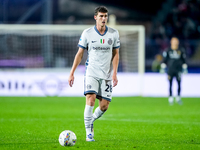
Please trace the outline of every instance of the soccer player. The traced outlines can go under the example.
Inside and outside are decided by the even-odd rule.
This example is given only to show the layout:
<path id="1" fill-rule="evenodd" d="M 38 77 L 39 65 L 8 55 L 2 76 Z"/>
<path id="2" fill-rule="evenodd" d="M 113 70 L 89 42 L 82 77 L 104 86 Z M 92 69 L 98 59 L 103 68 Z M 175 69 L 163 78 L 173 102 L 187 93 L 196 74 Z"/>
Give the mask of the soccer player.
<path id="1" fill-rule="evenodd" d="M 181 89 L 181 75 L 183 71 L 183 73 L 187 73 L 186 55 L 184 49 L 179 47 L 179 39 L 176 37 L 172 37 L 170 43 L 171 43 L 171 47 L 166 50 L 168 51 L 164 51 L 163 54 L 164 61 L 163 62 L 161 65 L 161 72 L 165 72 L 164 71 L 166 67 L 168 68 L 167 75 L 168 73 L 169 87 L 169 96 L 168 100 L 171 105 L 173 104 L 174 100 L 172 93 L 172 81 L 175 76 L 178 84 L 178 94 L 176 98 L 176 102 L 181 105 L 182 103 L 180 95 Z"/>
<path id="2" fill-rule="evenodd" d="M 112 87 L 114 87 L 118 84 L 117 73 L 118 66 L 119 60 L 119 50 L 120 44 L 118 31 L 114 29 L 107 26 L 106 25 L 108 18 L 108 11 L 106 7 L 100 6 L 95 9 L 94 18 L 96 21 L 96 25 L 90 28 L 84 30 L 81 36 L 78 44 L 79 48 L 74 60 L 70 73 L 68 80 L 70 86 L 72 87 L 74 80 L 74 73 L 77 67 L 80 63 L 82 59 L 84 51 L 87 50 L 88 56 L 86 63 L 85 62 L 86 69 L 84 81 L 84 94 L 86 97 L 86 103 L 84 113 L 84 120 L 86 132 L 86 141 L 94 141 L 94 134 L 93 125 L 94 121 L 102 116 L 108 108 L 110 102 L 112 98 Z M 99 99 L 99 106 L 95 110 L 93 114 L 94 107 L 96 98 Z"/>

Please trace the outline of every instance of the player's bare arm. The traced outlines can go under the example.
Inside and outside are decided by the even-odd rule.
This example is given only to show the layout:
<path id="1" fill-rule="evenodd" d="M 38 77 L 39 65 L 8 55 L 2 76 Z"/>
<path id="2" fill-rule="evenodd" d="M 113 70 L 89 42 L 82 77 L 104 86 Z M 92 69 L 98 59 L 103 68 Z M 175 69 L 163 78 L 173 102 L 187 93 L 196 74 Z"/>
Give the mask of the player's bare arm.
<path id="1" fill-rule="evenodd" d="M 69 79 L 68 77 L 68 82 L 70 86 L 71 88 L 74 82 L 74 73 L 77 67 L 80 63 L 82 59 L 84 53 L 84 49 L 80 47 L 79 48 L 79 49 L 75 57 L 72 68 L 70 72 Z"/>
<path id="2" fill-rule="evenodd" d="M 118 83 L 117 74 L 119 59 L 119 48 L 117 49 L 113 49 L 113 57 L 112 61 L 113 65 L 113 74 L 112 78 L 113 82 L 113 87 L 115 87 Z"/>

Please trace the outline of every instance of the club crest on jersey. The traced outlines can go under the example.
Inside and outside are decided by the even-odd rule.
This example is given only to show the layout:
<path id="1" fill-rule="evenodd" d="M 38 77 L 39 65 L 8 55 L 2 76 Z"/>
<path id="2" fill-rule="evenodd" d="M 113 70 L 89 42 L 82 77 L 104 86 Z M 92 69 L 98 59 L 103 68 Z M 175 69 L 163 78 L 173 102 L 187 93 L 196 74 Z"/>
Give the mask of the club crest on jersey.
<path id="1" fill-rule="evenodd" d="M 108 43 L 110 46 L 112 44 L 112 40 L 113 39 L 109 38 Z"/>
<path id="2" fill-rule="evenodd" d="M 92 87 L 89 83 L 87 86 L 87 89 L 91 89 Z"/>
<path id="3" fill-rule="evenodd" d="M 105 39 L 100 39 L 100 43 L 103 44 L 105 43 Z"/>

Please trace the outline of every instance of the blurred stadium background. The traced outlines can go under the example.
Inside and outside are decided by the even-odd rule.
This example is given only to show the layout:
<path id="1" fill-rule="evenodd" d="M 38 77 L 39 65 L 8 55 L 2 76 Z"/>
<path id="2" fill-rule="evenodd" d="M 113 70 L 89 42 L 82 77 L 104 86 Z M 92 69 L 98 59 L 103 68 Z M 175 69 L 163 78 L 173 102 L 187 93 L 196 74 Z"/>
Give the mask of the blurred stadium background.
<path id="1" fill-rule="evenodd" d="M 174 35 L 178 36 L 181 42 L 181 46 L 185 48 L 187 55 L 188 70 L 189 74 L 184 76 L 183 81 L 183 96 L 200 96 L 199 90 L 200 56 L 200 0 L 159 0 L 153 1 L 105 0 L 1 0 L 0 3 L 0 96 L 5 96 L 50 95 L 54 96 L 57 95 L 61 96 L 70 95 L 81 95 L 83 90 L 83 86 L 80 87 L 84 70 L 83 66 L 78 67 L 78 84 L 74 86 L 75 91 L 69 88 L 67 84 L 67 77 L 77 49 L 78 40 L 82 31 L 70 31 L 69 29 L 65 32 L 60 31 L 51 33 L 41 29 L 39 30 L 34 29 L 27 33 L 25 25 L 31 24 L 33 28 L 40 25 L 89 25 L 91 26 L 95 24 L 93 17 L 94 8 L 100 5 L 105 5 L 109 10 L 109 14 L 114 14 L 116 18 L 116 25 L 127 25 L 142 26 L 145 28 L 144 47 L 144 63 L 141 64 L 145 74 L 138 78 L 138 61 L 133 61 L 139 59 L 137 45 L 139 42 L 139 35 L 135 34 L 128 35 L 127 33 L 120 35 L 123 42 L 121 45 L 122 49 L 127 49 L 127 57 L 124 57 L 123 50 L 120 54 L 119 75 L 120 83 L 113 95 L 122 96 L 132 96 L 136 95 L 151 96 L 168 96 L 168 88 L 167 77 L 158 73 L 159 63 L 162 59 L 162 53 L 169 45 L 170 38 Z M 10 30 L 14 25 L 22 26 L 20 30 Z M 128 87 L 129 92 L 120 89 L 130 83 Z M 130 48 L 136 46 L 137 51 L 135 51 Z M 176 84 L 174 90 L 176 93 Z M 84 60 L 81 64 L 84 65 Z"/>

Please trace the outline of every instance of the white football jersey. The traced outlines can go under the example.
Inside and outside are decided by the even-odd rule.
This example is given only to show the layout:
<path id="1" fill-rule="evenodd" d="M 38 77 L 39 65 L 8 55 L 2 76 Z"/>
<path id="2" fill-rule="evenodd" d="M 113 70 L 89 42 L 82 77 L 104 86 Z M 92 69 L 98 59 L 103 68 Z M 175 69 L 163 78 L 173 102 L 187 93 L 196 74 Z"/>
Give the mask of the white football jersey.
<path id="1" fill-rule="evenodd" d="M 104 34 L 102 36 L 99 32 L 96 27 L 96 26 L 92 27 L 84 30 L 79 41 L 78 46 L 87 50 L 88 50 L 88 57 L 86 63 L 85 62 L 86 68 L 86 76 L 91 76 L 107 80 L 111 80 L 112 78 L 112 53 L 113 49 L 116 49 L 120 47 L 120 44 L 119 35 L 118 31 L 112 28 L 106 26 L 106 30 Z"/>

